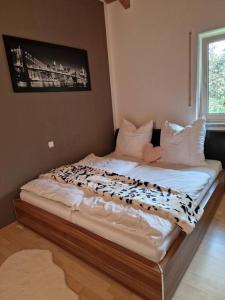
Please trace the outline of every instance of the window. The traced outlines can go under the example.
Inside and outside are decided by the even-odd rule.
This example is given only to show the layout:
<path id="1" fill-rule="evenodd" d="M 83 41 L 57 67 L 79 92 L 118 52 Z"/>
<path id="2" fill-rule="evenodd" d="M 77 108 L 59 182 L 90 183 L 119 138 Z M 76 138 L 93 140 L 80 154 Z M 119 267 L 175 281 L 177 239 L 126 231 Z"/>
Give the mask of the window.
<path id="1" fill-rule="evenodd" d="M 208 123 L 225 126 L 225 28 L 218 29 L 208 32 L 199 34 L 198 78 L 197 91 L 197 112 L 198 116 L 204 115 L 206 118 Z"/>

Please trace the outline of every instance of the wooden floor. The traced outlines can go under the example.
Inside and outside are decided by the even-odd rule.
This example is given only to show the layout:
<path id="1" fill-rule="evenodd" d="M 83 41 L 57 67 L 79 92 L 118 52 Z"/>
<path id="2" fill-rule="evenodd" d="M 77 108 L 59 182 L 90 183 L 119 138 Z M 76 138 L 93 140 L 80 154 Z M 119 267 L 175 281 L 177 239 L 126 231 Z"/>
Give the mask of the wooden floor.
<path id="1" fill-rule="evenodd" d="M 76 293 L 80 295 L 81 300 L 134 300 L 140 300 L 140 298 L 122 286 L 81 261 L 67 252 L 28 229 L 21 226 L 16 223 L 14 223 L 0 230 L 0 264 L 10 255 L 22 249 L 49 249 L 53 254 L 55 263 L 59 265 L 65 271 L 68 284 Z M 200 247 L 175 294 L 173 300 L 221 300 L 225 299 L 225 195 L 223 200 L 203 241 Z"/>

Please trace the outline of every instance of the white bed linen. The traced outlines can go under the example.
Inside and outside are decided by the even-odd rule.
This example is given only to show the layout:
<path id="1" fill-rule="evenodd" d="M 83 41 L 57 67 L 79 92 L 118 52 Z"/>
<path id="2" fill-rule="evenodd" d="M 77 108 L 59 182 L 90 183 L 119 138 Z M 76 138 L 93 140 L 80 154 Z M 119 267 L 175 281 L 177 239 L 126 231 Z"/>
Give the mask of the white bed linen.
<path id="1" fill-rule="evenodd" d="M 123 226 L 119 226 L 113 222 L 111 223 L 106 220 L 93 217 L 87 214 L 83 214 L 79 212 L 70 210 L 71 208 L 60 203 L 41 197 L 29 192 L 22 190 L 20 194 L 20 198 L 24 201 L 51 213 L 73 223 L 82 227 L 104 238 L 120 245 L 156 263 L 160 261 L 165 255 L 170 246 L 179 234 L 180 230 L 176 227 L 169 233 L 161 244 L 152 245 L 152 239 L 154 239 L 154 235 L 141 235 L 135 231 L 130 231 L 127 227 Z M 157 240 L 157 235 L 155 235 L 155 239 Z"/>
<path id="2" fill-rule="evenodd" d="M 116 203 L 110 201 L 106 201 L 102 198 L 98 196 L 85 193 L 80 189 L 72 185 L 64 184 L 51 180 L 40 178 L 22 186 L 21 199 L 50 212 L 65 219 L 75 223 L 123 246 L 156 262 L 160 260 L 165 254 L 171 243 L 178 233 L 177 227 L 169 221 L 154 215 L 151 215 L 142 211 Z M 221 163 L 217 161 L 207 161 L 207 167 L 190 168 L 183 166 L 170 166 L 170 169 L 165 169 L 162 164 L 147 165 L 139 161 L 131 161 L 123 158 L 115 160 L 112 154 L 107 160 L 90 156 L 83 162 L 94 163 L 98 167 L 104 167 L 104 169 L 133 177 L 138 177 L 165 186 L 169 186 L 175 189 L 180 190 L 189 194 L 198 202 L 200 202 L 208 188 L 221 169 Z"/>
<path id="3" fill-rule="evenodd" d="M 220 161 L 214 160 L 206 159 L 206 166 L 198 166 L 196 167 L 179 164 L 166 163 L 162 162 L 158 162 L 147 164 L 140 160 L 135 160 L 138 164 L 133 171 L 134 176 L 141 177 L 141 179 L 156 183 L 165 187 L 170 187 L 182 192 L 189 194 L 196 202 L 196 203 L 200 203 L 206 192 L 211 184 L 215 179 L 219 173 L 222 169 L 222 165 Z M 107 157 L 125 161 L 134 161 L 134 159 L 134 158 L 118 154 L 114 152 L 107 156 Z M 201 174 L 209 175 L 208 182 L 202 189 L 199 185 L 201 185 L 206 177 L 200 178 Z M 194 171 L 195 175 L 199 173 L 200 176 L 195 176 L 194 181 L 191 175 L 193 174 Z M 130 170 L 125 174 L 130 177 Z M 178 173 L 175 171 L 182 171 L 182 173 Z M 145 168 L 147 167 L 151 167 L 151 169 Z M 141 169 L 144 171 L 142 173 Z M 140 168 L 141 165 L 143 168 Z"/>

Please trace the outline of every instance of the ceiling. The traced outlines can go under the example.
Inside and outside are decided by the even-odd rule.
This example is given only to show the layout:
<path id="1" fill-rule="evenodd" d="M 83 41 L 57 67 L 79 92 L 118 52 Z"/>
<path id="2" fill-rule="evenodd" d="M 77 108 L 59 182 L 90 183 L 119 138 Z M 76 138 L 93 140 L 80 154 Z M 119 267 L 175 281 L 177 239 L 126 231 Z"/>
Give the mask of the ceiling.
<path id="1" fill-rule="evenodd" d="M 113 3 L 111 2 L 119 1 L 125 9 L 131 8 L 130 7 L 130 0 L 105 0 L 103 1 L 107 4 Z"/>

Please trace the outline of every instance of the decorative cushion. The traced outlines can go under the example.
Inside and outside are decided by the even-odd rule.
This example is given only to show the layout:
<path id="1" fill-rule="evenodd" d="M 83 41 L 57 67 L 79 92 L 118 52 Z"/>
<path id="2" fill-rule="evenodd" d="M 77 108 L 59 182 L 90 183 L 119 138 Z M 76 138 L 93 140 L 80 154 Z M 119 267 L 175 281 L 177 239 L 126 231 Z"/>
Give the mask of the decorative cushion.
<path id="1" fill-rule="evenodd" d="M 201 166 L 205 165 L 204 146 L 206 132 L 205 123 L 205 119 L 199 119 L 191 125 L 185 127 L 166 121 L 162 128 L 161 133 L 160 144 L 162 148 L 162 157 L 161 161 L 172 163 L 184 164 L 194 166 Z"/>
<path id="2" fill-rule="evenodd" d="M 158 146 L 156 147 L 152 147 L 154 146 L 150 143 L 146 143 L 148 144 L 145 144 L 143 152 L 143 160 L 148 163 L 154 162 L 161 158 L 162 152 L 162 148 Z"/>
<path id="3" fill-rule="evenodd" d="M 116 146 L 116 150 L 115 150 L 117 154 L 129 156 L 141 159 L 143 159 L 143 149 L 144 145 L 150 141 L 152 136 L 153 122 L 152 120 L 138 128 L 130 122 L 124 119 L 122 122 L 118 135 L 117 140 Z"/>

